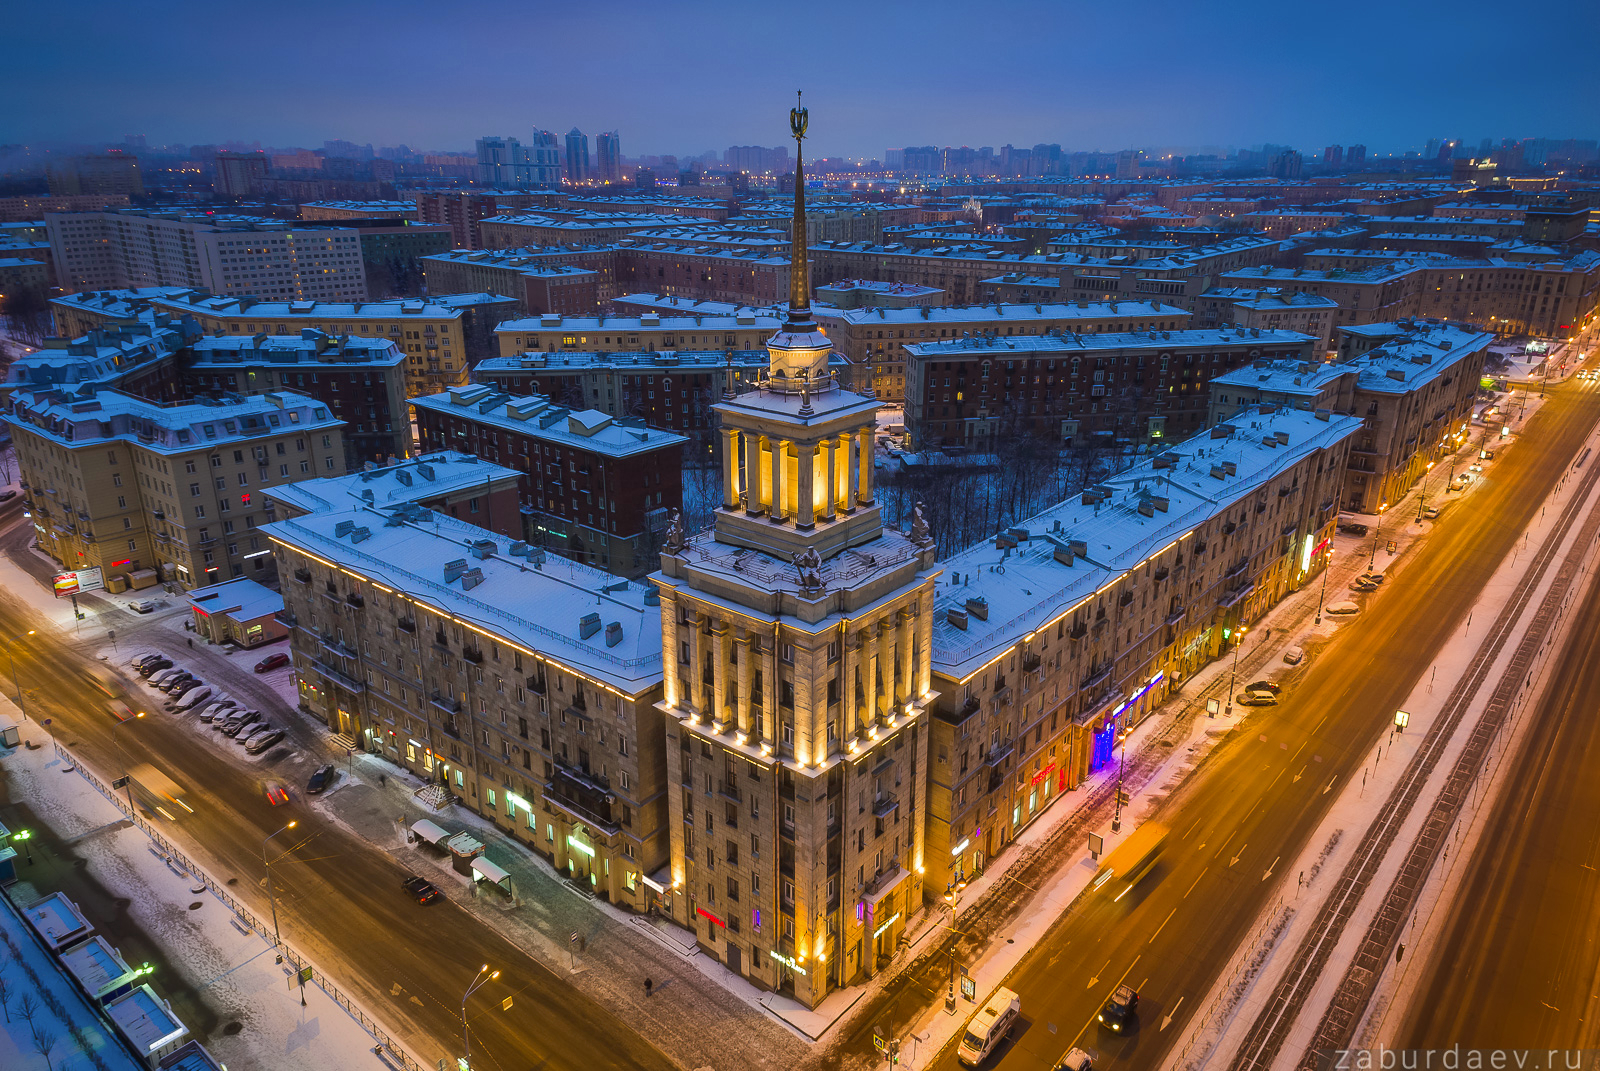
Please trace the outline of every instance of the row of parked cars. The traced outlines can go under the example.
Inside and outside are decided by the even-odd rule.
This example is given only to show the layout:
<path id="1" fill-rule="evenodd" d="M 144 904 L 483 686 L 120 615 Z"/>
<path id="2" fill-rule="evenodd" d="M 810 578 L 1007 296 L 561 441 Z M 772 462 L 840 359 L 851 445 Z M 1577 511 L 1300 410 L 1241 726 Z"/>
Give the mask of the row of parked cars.
<path id="1" fill-rule="evenodd" d="M 159 652 L 145 652 L 130 659 L 130 665 L 153 687 L 167 694 L 166 708 L 176 713 L 196 712 L 198 723 L 205 724 L 240 743 L 250 755 L 261 754 L 284 739 L 285 730 L 267 723 L 258 710 L 251 709 L 209 685 L 187 669 L 175 665 L 172 659 Z"/>

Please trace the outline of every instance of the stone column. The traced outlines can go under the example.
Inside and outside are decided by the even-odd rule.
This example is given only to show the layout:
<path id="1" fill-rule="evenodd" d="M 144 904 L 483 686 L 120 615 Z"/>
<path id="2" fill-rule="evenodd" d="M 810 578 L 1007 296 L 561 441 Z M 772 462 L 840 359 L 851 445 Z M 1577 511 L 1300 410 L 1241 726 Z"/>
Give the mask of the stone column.
<path id="1" fill-rule="evenodd" d="M 879 621 L 877 628 L 878 654 L 880 670 L 884 684 L 884 695 L 879 711 L 880 717 L 886 716 L 893 707 L 896 688 L 894 666 L 894 653 L 895 633 L 892 619 L 887 616 Z"/>
<path id="2" fill-rule="evenodd" d="M 796 443 L 797 461 L 797 491 L 796 528 L 804 530 L 812 529 L 815 524 L 814 488 L 816 443 Z"/>
<path id="3" fill-rule="evenodd" d="M 874 725 L 877 719 L 877 688 L 876 677 L 878 665 L 879 645 L 876 641 L 876 626 L 868 626 L 862 635 L 862 676 L 865 701 L 861 711 L 860 728 L 866 729 Z"/>
<path id="4" fill-rule="evenodd" d="M 763 639 L 763 655 L 762 659 L 763 673 L 763 715 L 762 740 L 776 748 L 777 732 L 778 661 L 775 638 L 769 636 Z"/>
<path id="5" fill-rule="evenodd" d="M 702 649 L 701 614 L 691 611 L 687 624 L 689 649 L 689 665 L 680 683 L 684 693 L 683 707 L 697 714 L 703 710 L 700 676 L 702 659 Z"/>
<path id="6" fill-rule="evenodd" d="M 771 448 L 771 501 L 768 513 L 769 519 L 774 522 L 780 522 L 784 519 L 783 496 L 783 478 L 784 456 L 783 441 L 769 436 Z"/>
<path id="7" fill-rule="evenodd" d="M 900 671 L 897 675 L 895 696 L 897 703 L 902 703 L 912 695 L 914 667 L 912 663 L 912 616 L 909 610 L 902 609 L 898 613 L 896 644 L 900 663 Z"/>
<path id="8" fill-rule="evenodd" d="M 830 522 L 835 519 L 839 496 L 838 489 L 836 458 L 839 445 L 839 440 L 835 437 L 824 441 L 823 447 L 826 451 L 827 493 L 824 516 Z"/>
<path id="9" fill-rule="evenodd" d="M 842 649 L 840 665 L 840 673 L 842 708 L 841 719 L 841 737 L 846 747 L 858 729 L 858 710 L 855 699 L 855 677 L 860 663 L 858 638 L 856 632 L 841 632 Z"/>
<path id="10" fill-rule="evenodd" d="M 859 465 L 859 483 L 858 500 L 863 505 L 873 505 L 873 467 L 872 428 L 860 429 L 856 434 L 860 458 Z"/>
<path id="11" fill-rule="evenodd" d="M 860 466 L 858 457 L 859 453 L 859 443 L 855 436 L 846 434 L 843 438 L 843 444 L 846 451 L 845 494 L 844 512 L 848 514 L 853 513 L 858 503 Z"/>
<path id="12" fill-rule="evenodd" d="M 730 510 L 737 508 L 739 501 L 738 482 L 739 460 L 738 456 L 740 436 L 735 429 L 724 427 L 722 431 L 723 449 L 723 507 Z"/>
<path id="13" fill-rule="evenodd" d="M 761 498 L 761 472 L 760 467 L 762 436 L 746 431 L 743 435 L 745 446 L 745 468 L 746 512 L 748 516 L 758 516 L 762 513 Z"/>
<path id="14" fill-rule="evenodd" d="M 725 621 L 715 621 L 712 626 L 711 650 L 713 662 L 712 669 L 712 682 L 713 694 L 711 715 L 714 725 L 720 730 L 726 721 L 727 715 L 726 709 L 727 661 L 731 638 L 729 624 Z"/>
<path id="15" fill-rule="evenodd" d="M 748 633 L 738 636 L 734 644 L 734 652 L 737 662 L 735 709 L 738 730 L 748 736 L 751 730 L 750 690 L 751 686 L 750 645 Z"/>

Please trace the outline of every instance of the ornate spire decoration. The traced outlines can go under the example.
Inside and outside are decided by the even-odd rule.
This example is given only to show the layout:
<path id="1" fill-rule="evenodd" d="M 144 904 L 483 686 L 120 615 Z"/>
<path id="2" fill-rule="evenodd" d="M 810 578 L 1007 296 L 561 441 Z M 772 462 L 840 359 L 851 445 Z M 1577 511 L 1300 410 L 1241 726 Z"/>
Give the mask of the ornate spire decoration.
<path id="1" fill-rule="evenodd" d="M 791 275 L 790 300 L 786 326 L 809 330 L 813 322 L 809 302 L 808 256 L 804 192 L 803 143 L 808 125 L 808 110 L 800 105 L 801 92 L 797 90 L 797 106 L 790 111 L 791 132 L 796 144 L 796 159 L 791 246 Z"/>

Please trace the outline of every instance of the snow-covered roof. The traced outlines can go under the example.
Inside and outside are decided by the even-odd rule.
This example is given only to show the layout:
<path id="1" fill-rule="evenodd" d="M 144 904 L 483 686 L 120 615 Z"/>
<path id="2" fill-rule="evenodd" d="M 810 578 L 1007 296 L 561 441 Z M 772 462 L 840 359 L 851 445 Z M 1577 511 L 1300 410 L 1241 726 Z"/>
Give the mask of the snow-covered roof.
<path id="1" fill-rule="evenodd" d="M 336 476 L 305 480 L 264 489 L 263 494 L 300 511 L 311 512 L 358 503 L 368 503 L 380 508 L 431 500 L 454 493 L 483 488 L 501 480 L 520 480 L 521 472 L 463 453 L 445 450 L 407 459 L 394 459 L 388 464 Z"/>
<path id="2" fill-rule="evenodd" d="M 1212 517 L 1228 509 L 1295 464 L 1357 432 L 1363 424 L 1360 418 L 1301 410 L 1265 407 L 1241 412 L 1220 426 L 1234 433 L 1202 432 L 1159 455 L 1166 467 L 1157 468 L 1153 457 L 1101 483 L 1111 496 L 1097 505 L 1086 505 L 1075 496 L 1015 526 L 1030 536 L 1008 551 L 992 543 L 967 550 L 941 562 L 947 576 L 936 589 L 932 658 L 937 673 L 962 680 L 1028 635 L 1051 622 Z M 965 609 L 971 599 L 987 601 L 987 619 L 971 614 L 965 631 L 948 621 L 947 609 Z M 1055 558 L 1055 550 L 1080 540 L 1083 551 L 1070 567 Z"/>
<path id="3" fill-rule="evenodd" d="M 263 531 L 274 541 L 335 564 L 353 577 L 383 586 L 436 613 L 442 613 L 527 652 L 547 657 L 571 670 L 633 696 L 662 680 L 660 607 L 653 585 L 632 582 L 564 558 L 547 557 L 521 543 L 508 544 L 503 536 L 432 511 L 384 511 L 356 505 L 263 525 Z"/>
<path id="4" fill-rule="evenodd" d="M 59 950 L 93 933 L 94 927 L 73 901 L 62 892 L 56 892 L 47 895 L 23 908 L 22 912 L 27 921 L 52 949 Z"/>
<path id="5" fill-rule="evenodd" d="M 189 1029 L 179 1020 L 168 1004 L 160 999 L 149 985 L 142 985 L 104 1006 L 104 1011 L 118 1031 L 133 1048 L 135 1052 L 147 1058 L 158 1054 L 160 1050 L 179 1041 L 190 1033 Z"/>
<path id="6" fill-rule="evenodd" d="M 1493 333 L 1447 323 L 1436 323 L 1420 326 L 1403 337 L 1394 339 L 1355 358 L 1352 363 L 1359 365 L 1358 390 L 1387 394 L 1400 394 L 1414 391 L 1444 374 L 1468 355 L 1486 349 L 1495 337 Z"/>
<path id="7" fill-rule="evenodd" d="M 786 305 L 779 304 L 763 307 L 754 307 L 736 303 L 694 299 L 686 296 L 644 293 L 625 294 L 613 299 L 613 304 L 633 308 L 641 307 L 655 309 L 661 312 L 692 316 L 727 317 L 750 313 L 780 320 L 786 315 Z"/>
<path id="8" fill-rule="evenodd" d="M 1174 350 L 1245 344 L 1256 346 L 1284 345 L 1297 347 L 1314 340 L 1312 336 L 1293 331 L 1222 327 L 1224 328 L 1139 332 L 1112 332 L 1077 335 L 979 336 L 904 344 L 904 351 L 918 357 L 944 357 L 956 354 L 979 353 L 1003 360 L 1021 354 L 1067 355 L 1089 351 L 1132 349 Z"/>
<path id="9" fill-rule="evenodd" d="M 98 997 L 130 980 L 135 974 L 116 949 L 100 935 L 95 935 L 59 955 L 63 967 L 77 980 L 82 989 L 91 996 Z"/>
<path id="10" fill-rule="evenodd" d="M 485 384 L 451 388 L 438 394 L 409 399 L 415 408 L 447 416 L 457 416 L 474 423 L 495 427 L 535 439 L 607 457 L 625 457 L 679 446 L 689 441 L 687 437 L 632 421 L 617 422 L 611 415 L 597 410 L 576 410 L 556 405 L 545 395 L 514 396 Z"/>
<path id="11" fill-rule="evenodd" d="M 1201 299 L 1215 299 L 1225 301 L 1237 307 L 1266 311 L 1288 308 L 1338 308 L 1338 302 L 1331 298 L 1299 291 L 1279 288 L 1212 287 L 1200 295 Z"/>
<path id="12" fill-rule="evenodd" d="M 782 321 L 782 316 L 774 311 L 740 307 L 731 312 L 686 309 L 682 315 L 663 315 L 649 312 L 636 316 L 564 316 L 560 314 L 546 314 L 502 321 L 495 329 L 497 334 L 522 332 L 557 331 L 568 332 L 609 330 L 615 332 L 636 332 L 640 330 L 687 331 L 697 328 L 703 330 L 733 330 L 752 327 L 775 330 Z"/>
<path id="13" fill-rule="evenodd" d="M 1287 397 L 1316 398 L 1326 386 L 1352 371 L 1350 364 L 1276 359 L 1278 360 L 1260 360 L 1212 378 L 1213 391 L 1220 386 L 1268 391 Z"/>
<path id="14" fill-rule="evenodd" d="M 181 298 L 185 295 L 193 293 L 193 288 L 182 286 L 159 286 L 88 291 L 51 298 L 52 305 L 119 318 L 132 316 L 149 305 L 152 300 L 160 298 Z"/>
<path id="15" fill-rule="evenodd" d="M 543 351 L 534 350 L 508 356 L 483 359 L 473 371 L 480 380 L 493 374 L 537 370 L 597 370 L 643 368 L 658 369 L 665 373 L 713 371 L 725 369 L 731 363 L 736 370 L 748 367 L 767 368 L 770 363 L 770 354 L 764 350 L 681 350 L 592 352 L 588 351 Z M 830 356 L 830 365 L 836 368 L 847 367 L 848 361 L 841 355 L 833 352 Z"/>
<path id="16" fill-rule="evenodd" d="M 237 621 L 243 622 L 281 612 L 285 606 L 282 595 L 246 577 L 242 577 L 212 585 L 193 589 L 184 594 L 191 607 L 205 615 L 225 614 Z"/>
<path id="17" fill-rule="evenodd" d="M 296 431 L 324 430 L 343 426 L 322 403 L 293 392 L 279 392 L 218 401 L 165 406 L 115 391 L 70 395 L 57 391 L 19 391 L 13 394 L 13 409 L 0 420 L 75 446 L 136 437 L 142 449 L 160 452 L 188 452 L 200 446 L 212 447 Z"/>
<path id="18" fill-rule="evenodd" d="M 314 320 L 368 318 L 373 320 L 460 319 L 464 306 L 490 301 L 496 303 L 514 300 L 491 295 L 478 294 L 434 296 L 426 299 L 403 299 L 357 302 L 307 301 L 262 301 L 228 295 L 211 294 L 205 291 L 167 288 L 178 292 L 152 295 L 146 300 L 157 307 L 203 315 L 249 317 L 259 321 L 276 320 Z"/>
<path id="19" fill-rule="evenodd" d="M 1163 304 L 1158 301 L 1130 301 L 1113 302 L 996 303 L 985 305 L 958 305 L 904 308 L 871 308 L 840 310 L 816 310 L 820 317 L 856 324 L 867 323 L 901 324 L 934 323 L 964 323 L 1002 321 L 1023 323 L 1064 320 L 1098 320 L 1110 317 L 1126 318 L 1155 317 L 1188 319 L 1193 313 L 1172 304 Z M 1051 277 L 1043 281 L 1056 286 L 1057 279 Z"/>
<path id="20" fill-rule="evenodd" d="M 173 354 L 199 332 L 191 320 L 181 324 L 157 325 L 152 322 L 99 327 L 65 345 L 49 344 L 16 358 L 6 372 L 5 381 L 8 385 L 44 388 L 53 386 L 79 388 L 96 384 L 108 386 Z"/>
<path id="21" fill-rule="evenodd" d="M 367 338 L 352 336 L 331 336 L 313 328 L 304 328 L 299 335 L 209 336 L 194 341 L 190 347 L 194 357 L 192 368 L 206 371 L 215 366 L 257 361 L 280 365 L 323 365 L 393 367 L 404 364 L 407 355 L 389 338 Z"/>

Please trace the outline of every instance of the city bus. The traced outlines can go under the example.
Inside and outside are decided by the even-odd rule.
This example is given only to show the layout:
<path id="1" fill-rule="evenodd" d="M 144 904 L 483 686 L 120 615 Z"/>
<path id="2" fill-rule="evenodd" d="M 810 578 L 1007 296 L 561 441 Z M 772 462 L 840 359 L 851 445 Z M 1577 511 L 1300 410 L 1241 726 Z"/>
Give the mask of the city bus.
<path id="1" fill-rule="evenodd" d="M 145 808 L 161 815 L 171 821 L 176 821 L 180 811 L 193 814 L 193 809 L 184 801 L 184 789 L 170 778 L 147 763 L 136 765 L 130 769 L 128 777 L 131 788 L 137 790 L 136 796 Z"/>
<path id="2" fill-rule="evenodd" d="M 1155 822 L 1145 822 L 1106 856 L 1092 884 L 1092 888 L 1097 890 L 1109 884 L 1117 890 L 1113 900 L 1119 900 L 1148 872 L 1157 860 L 1169 834 L 1169 827 Z"/>

